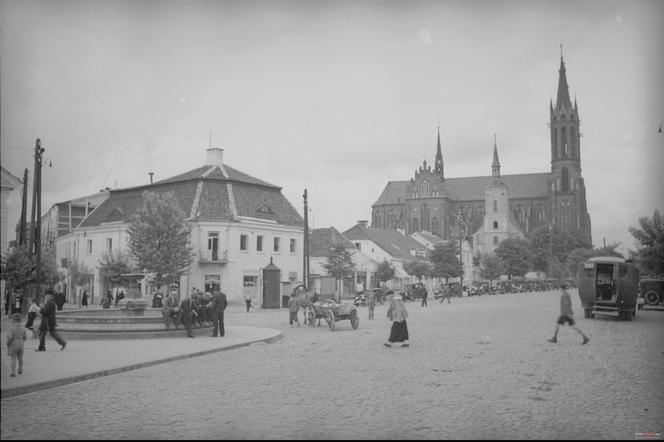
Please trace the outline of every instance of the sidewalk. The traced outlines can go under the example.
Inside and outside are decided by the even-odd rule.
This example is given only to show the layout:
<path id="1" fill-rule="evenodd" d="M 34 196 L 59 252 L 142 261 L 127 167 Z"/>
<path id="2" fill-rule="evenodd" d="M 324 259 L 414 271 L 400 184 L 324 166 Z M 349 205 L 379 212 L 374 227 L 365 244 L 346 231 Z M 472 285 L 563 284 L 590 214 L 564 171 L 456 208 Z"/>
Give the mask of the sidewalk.
<path id="1" fill-rule="evenodd" d="M 282 331 L 268 328 L 233 325 L 225 325 L 226 332 L 223 338 L 218 337 L 200 336 L 192 339 L 185 336 L 174 338 L 107 340 L 101 341 L 69 340 L 64 351 L 60 351 L 60 347 L 51 337 L 47 336 L 45 352 L 34 352 L 38 345 L 38 339 L 29 337 L 25 344 L 24 369 L 22 374 L 10 377 L 10 359 L 7 353 L 4 323 L 3 325 L 2 346 L 1 392 L 0 397 L 4 398 L 23 394 L 40 390 L 159 364 L 236 348 L 259 342 L 274 342 L 282 337 Z"/>

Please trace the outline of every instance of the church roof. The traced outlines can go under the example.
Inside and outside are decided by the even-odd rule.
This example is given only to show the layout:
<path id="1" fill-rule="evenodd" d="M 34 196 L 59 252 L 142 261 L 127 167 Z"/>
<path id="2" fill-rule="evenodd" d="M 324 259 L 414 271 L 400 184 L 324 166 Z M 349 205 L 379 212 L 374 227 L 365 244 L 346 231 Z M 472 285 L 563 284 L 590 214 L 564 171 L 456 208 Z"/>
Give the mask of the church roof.
<path id="1" fill-rule="evenodd" d="M 281 188 L 241 172 L 224 164 L 225 174 L 220 167 L 207 165 L 151 184 L 131 188 L 110 190 L 109 198 L 101 204 L 81 223 L 81 227 L 94 226 L 109 222 L 130 222 L 131 217 L 142 204 L 142 192 L 149 191 L 161 194 L 168 192 L 173 192 L 186 217 L 216 221 L 236 221 L 238 216 L 242 216 L 275 221 L 279 224 L 293 226 L 303 226 L 303 219 L 281 192 Z"/>
<path id="2" fill-rule="evenodd" d="M 412 260 L 416 258 L 411 254 L 411 250 L 427 253 L 428 249 L 410 236 L 407 236 L 395 230 L 385 229 L 381 229 L 367 226 L 362 223 L 359 223 L 343 233 L 349 240 L 369 240 L 373 242 L 391 256 L 395 258 L 406 260 Z"/>
<path id="3" fill-rule="evenodd" d="M 550 173 L 531 173 L 527 174 L 501 175 L 500 179 L 507 185 L 510 199 L 533 198 L 547 197 L 547 183 L 551 176 Z M 484 193 L 487 187 L 493 181 L 493 176 L 447 178 L 442 184 L 442 188 L 451 201 L 477 201 L 484 200 Z M 407 188 L 411 181 L 389 181 L 374 206 L 400 204 L 406 203 Z"/>

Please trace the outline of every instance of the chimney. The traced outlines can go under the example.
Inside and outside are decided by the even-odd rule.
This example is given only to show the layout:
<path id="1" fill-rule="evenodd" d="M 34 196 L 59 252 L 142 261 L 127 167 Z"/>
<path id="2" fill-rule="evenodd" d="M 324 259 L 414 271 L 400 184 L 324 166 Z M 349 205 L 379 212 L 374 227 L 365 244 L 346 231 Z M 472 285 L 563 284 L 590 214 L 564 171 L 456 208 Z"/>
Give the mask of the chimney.
<path id="1" fill-rule="evenodd" d="M 153 178 L 154 172 L 149 172 L 150 180 L 150 184 L 153 184 Z"/>
<path id="2" fill-rule="evenodd" d="M 210 148 L 206 150 L 207 156 L 206 161 L 206 165 L 213 166 L 221 166 L 223 163 L 223 149 L 219 148 Z"/>
<path id="3" fill-rule="evenodd" d="M 368 221 L 366 220 L 358 220 L 357 223 L 365 228 L 368 226 Z"/>

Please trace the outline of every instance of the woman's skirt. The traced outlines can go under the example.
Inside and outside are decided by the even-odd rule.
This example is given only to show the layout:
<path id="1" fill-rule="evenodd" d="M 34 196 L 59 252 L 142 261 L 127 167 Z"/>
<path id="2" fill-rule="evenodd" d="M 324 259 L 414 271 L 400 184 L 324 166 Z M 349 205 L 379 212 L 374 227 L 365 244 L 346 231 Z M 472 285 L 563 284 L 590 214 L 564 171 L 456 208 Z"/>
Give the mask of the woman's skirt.
<path id="1" fill-rule="evenodd" d="M 389 342 L 403 342 L 409 340 L 407 325 L 406 320 L 399 322 L 393 322 L 390 333 Z"/>

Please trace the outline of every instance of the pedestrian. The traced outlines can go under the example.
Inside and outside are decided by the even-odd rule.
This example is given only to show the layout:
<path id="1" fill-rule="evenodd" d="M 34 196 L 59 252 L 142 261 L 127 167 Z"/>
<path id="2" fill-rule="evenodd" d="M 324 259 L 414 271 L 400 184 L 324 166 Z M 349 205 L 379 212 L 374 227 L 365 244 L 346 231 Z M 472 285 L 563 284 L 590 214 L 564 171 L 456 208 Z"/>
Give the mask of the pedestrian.
<path id="1" fill-rule="evenodd" d="M 299 308 L 295 294 L 294 294 L 292 295 L 291 295 L 288 303 L 289 315 L 289 325 L 292 326 L 294 322 L 296 322 L 298 327 L 300 326 L 300 323 L 297 315 L 298 313 Z"/>
<path id="2" fill-rule="evenodd" d="M 18 360 L 18 374 L 22 374 L 23 367 L 24 342 L 27 338 L 27 333 L 25 329 L 21 327 L 20 323 L 22 318 L 20 313 L 14 313 L 11 317 L 12 322 L 10 330 L 7 333 L 6 342 L 9 355 L 11 359 L 11 376 L 15 378 L 16 372 L 16 363 Z"/>
<path id="3" fill-rule="evenodd" d="M 408 314 L 402 298 L 399 294 L 392 297 L 390 306 L 387 312 L 387 318 L 391 320 L 392 324 L 390 334 L 388 341 L 384 343 L 385 346 L 390 347 L 395 343 L 401 343 L 401 347 L 409 347 L 409 339 L 406 319 Z"/>
<path id="4" fill-rule="evenodd" d="M 36 302 L 35 298 L 32 298 L 30 308 L 29 306 L 28 312 L 27 321 L 25 325 L 25 328 L 30 330 L 30 331 L 34 333 L 34 321 L 40 309 L 37 303 Z"/>
<path id="5" fill-rule="evenodd" d="M 560 304 L 561 308 L 553 337 L 546 341 L 553 343 L 557 343 L 557 336 L 561 325 L 564 325 L 566 321 L 571 327 L 583 337 L 582 345 L 588 343 L 589 339 L 580 329 L 576 327 L 573 317 L 571 297 L 567 290 L 567 286 L 564 282 L 560 287 L 561 291 Z"/>
<path id="6" fill-rule="evenodd" d="M 64 303 L 66 302 L 66 298 L 63 292 L 61 291 L 60 291 L 55 294 L 55 302 L 57 307 L 57 311 L 62 311 L 63 309 Z"/>
<path id="7" fill-rule="evenodd" d="M 185 327 L 187 332 L 187 336 L 193 338 L 194 336 L 192 331 L 193 315 L 193 305 L 192 298 L 190 297 L 184 299 L 180 304 L 180 310 L 181 320 Z"/>
<path id="8" fill-rule="evenodd" d="M 252 303 L 251 297 L 249 294 L 245 294 L 244 297 L 246 308 L 247 313 L 249 312 L 251 305 L 251 301 Z"/>
<path id="9" fill-rule="evenodd" d="M 162 313 L 166 328 L 170 330 L 170 323 L 173 322 L 176 328 L 178 328 L 181 320 L 181 313 L 179 308 L 178 299 L 178 293 L 175 291 L 170 291 L 167 296 L 165 302 Z"/>
<path id="10" fill-rule="evenodd" d="M 157 291 L 158 292 L 155 292 L 153 296 L 152 307 L 155 308 L 163 308 L 163 294 Z"/>
<path id="11" fill-rule="evenodd" d="M 82 307 L 88 308 L 88 295 L 87 290 L 84 290 L 82 297 Z"/>
<path id="12" fill-rule="evenodd" d="M 41 310 L 41 321 L 39 329 L 39 347 L 34 351 L 45 351 L 45 340 L 47 332 L 61 345 L 61 350 L 65 349 L 67 342 L 59 336 L 56 330 L 56 307 L 52 290 L 47 290 L 45 296 L 45 302 Z"/>
<path id="13" fill-rule="evenodd" d="M 422 284 L 419 289 L 419 294 L 421 298 L 421 305 L 422 307 L 427 306 L 428 289 L 426 285 Z"/>
<path id="14" fill-rule="evenodd" d="M 217 337 L 218 333 L 220 337 L 224 337 L 225 333 L 224 322 L 224 311 L 227 306 L 227 299 L 225 294 L 219 290 L 215 290 L 213 293 L 212 299 L 208 305 L 212 316 L 213 326 L 213 333 L 210 337 Z"/>
<path id="15" fill-rule="evenodd" d="M 372 320 L 374 319 L 374 315 L 376 300 L 376 294 L 375 290 L 370 289 L 367 293 L 367 299 L 368 315 L 368 319 Z"/>
<path id="16" fill-rule="evenodd" d="M 441 298 L 440 303 L 443 303 L 446 298 L 447 300 L 449 305 L 450 302 L 451 304 L 451 299 L 452 291 L 451 287 L 448 285 L 446 285 L 443 289 L 443 295 Z"/>

